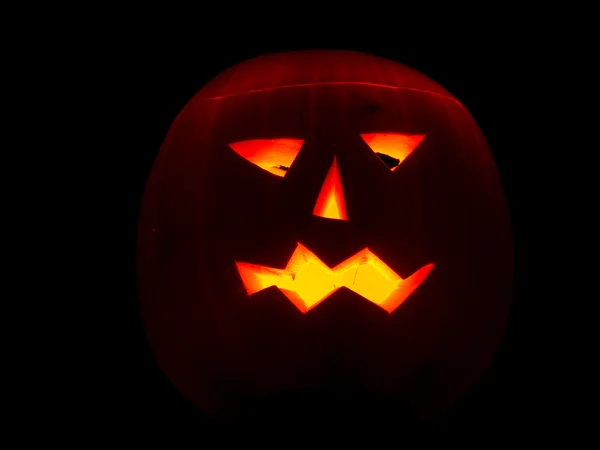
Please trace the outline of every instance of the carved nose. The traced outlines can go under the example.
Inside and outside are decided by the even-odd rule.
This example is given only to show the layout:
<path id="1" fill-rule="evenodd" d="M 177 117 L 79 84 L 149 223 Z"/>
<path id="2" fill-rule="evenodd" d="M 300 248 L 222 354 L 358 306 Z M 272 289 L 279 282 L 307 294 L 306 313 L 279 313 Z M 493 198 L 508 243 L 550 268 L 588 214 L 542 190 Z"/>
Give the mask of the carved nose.
<path id="1" fill-rule="evenodd" d="M 333 162 L 327 174 L 322 186 L 313 211 L 314 215 L 325 218 L 347 221 L 346 209 L 340 173 L 335 156 Z"/>

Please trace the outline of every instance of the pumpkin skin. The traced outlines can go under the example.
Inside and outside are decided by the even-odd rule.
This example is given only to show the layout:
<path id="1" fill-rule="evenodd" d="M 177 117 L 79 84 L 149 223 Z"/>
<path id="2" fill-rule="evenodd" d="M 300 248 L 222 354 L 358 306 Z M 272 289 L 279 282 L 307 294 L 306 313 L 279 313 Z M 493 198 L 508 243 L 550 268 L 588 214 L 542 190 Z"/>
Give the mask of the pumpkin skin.
<path id="1" fill-rule="evenodd" d="M 419 417 L 433 416 L 455 403 L 489 366 L 504 334 L 510 303 L 513 259 L 509 215 L 497 169 L 483 135 L 465 107 L 438 84 L 406 66 L 369 55 L 344 51 L 308 51 L 266 55 L 237 65 L 212 80 L 195 95 L 173 122 L 150 173 L 142 204 L 138 245 L 138 291 L 148 341 L 162 370 L 180 392 L 208 414 L 221 413 L 278 394 L 313 388 L 341 386 L 390 397 Z M 331 269 L 367 247 L 403 280 L 430 264 L 431 270 L 411 294 L 390 312 L 343 285 L 308 311 L 301 311 L 276 285 L 249 293 L 239 268 L 240 262 L 283 270 L 300 243 Z M 285 174 L 270 173 L 235 151 L 231 144 L 265 139 L 294 139 L 302 145 Z M 362 135 L 392 133 L 425 137 L 392 171 Z M 341 181 L 346 221 L 318 216 L 314 210 L 334 161 Z"/>

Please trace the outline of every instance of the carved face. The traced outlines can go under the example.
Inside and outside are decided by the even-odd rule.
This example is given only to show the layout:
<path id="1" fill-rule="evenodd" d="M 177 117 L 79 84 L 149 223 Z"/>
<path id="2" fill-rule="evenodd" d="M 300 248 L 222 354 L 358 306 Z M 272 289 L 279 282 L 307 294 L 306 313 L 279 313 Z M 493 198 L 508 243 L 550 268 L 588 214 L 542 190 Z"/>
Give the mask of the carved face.
<path id="1" fill-rule="evenodd" d="M 138 274 L 141 305 L 150 344 L 163 370 L 181 392 L 207 412 L 223 409 L 277 393 L 341 382 L 394 397 L 420 415 L 435 414 L 455 401 L 489 365 L 503 333 L 510 299 L 512 248 L 509 219 L 497 171 L 482 134 L 465 108 L 438 84 L 402 65 L 366 55 L 348 52 L 315 51 L 269 55 L 240 64 L 219 76 L 198 92 L 173 123 L 153 167 L 144 197 L 139 232 Z"/>

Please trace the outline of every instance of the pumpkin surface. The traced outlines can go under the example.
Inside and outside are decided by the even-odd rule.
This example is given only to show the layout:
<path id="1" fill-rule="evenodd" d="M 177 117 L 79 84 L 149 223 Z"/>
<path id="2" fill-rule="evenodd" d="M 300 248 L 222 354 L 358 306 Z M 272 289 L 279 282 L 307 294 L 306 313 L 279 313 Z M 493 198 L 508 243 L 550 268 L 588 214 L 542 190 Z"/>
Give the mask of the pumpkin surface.
<path id="1" fill-rule="evenodd" d="M 275 395 L 306 389 L 344 386 L 394 399 L 419 416 L 432 416 L 456 402 L 489 366 L 504 334 L 510 303 L 513 259 L 509 215 L 497 169 L 482 133 L 466 108 L 440 85 L 406 66 L 370 55 L 344 51 L 307 51 L 265 55 L 240 64 L 215 77 L 190 100 L 171 126 L 153 166 L 144 195 L 139 226 L 138 255 L 138 285 L 141 309 L 149 343 L 162 370 L 182 395 L 210 414 L 222 412 Z"/>

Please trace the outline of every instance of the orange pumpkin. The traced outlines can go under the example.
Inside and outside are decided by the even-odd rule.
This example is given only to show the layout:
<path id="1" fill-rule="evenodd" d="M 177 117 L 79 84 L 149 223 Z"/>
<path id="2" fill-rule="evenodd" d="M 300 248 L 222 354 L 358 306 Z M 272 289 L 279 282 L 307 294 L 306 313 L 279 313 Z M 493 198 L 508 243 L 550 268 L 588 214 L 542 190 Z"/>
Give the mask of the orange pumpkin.
<path id="1" fill-rule="evenodd" d="M 308 51 L 265 55 L 237 65 L 212 80 L 193 97 L 173 123 L 153 167 L 144 196 L 139 228 L 138 279 L 141 307 L 149 341 L 161 368 L 181 393 L 208 413 L 222 412 L 278 394 L 343 385 L 356 390 L 384 395 L 421 417 L 434 415 L 458 400 L 490 364 L 504 332 L 510 302 L 513 258 L 509 216 L 497 170 L 482 132 L 463 105 L 438 84 L 406 66 L 369 55 L 343 51 Z"/>

